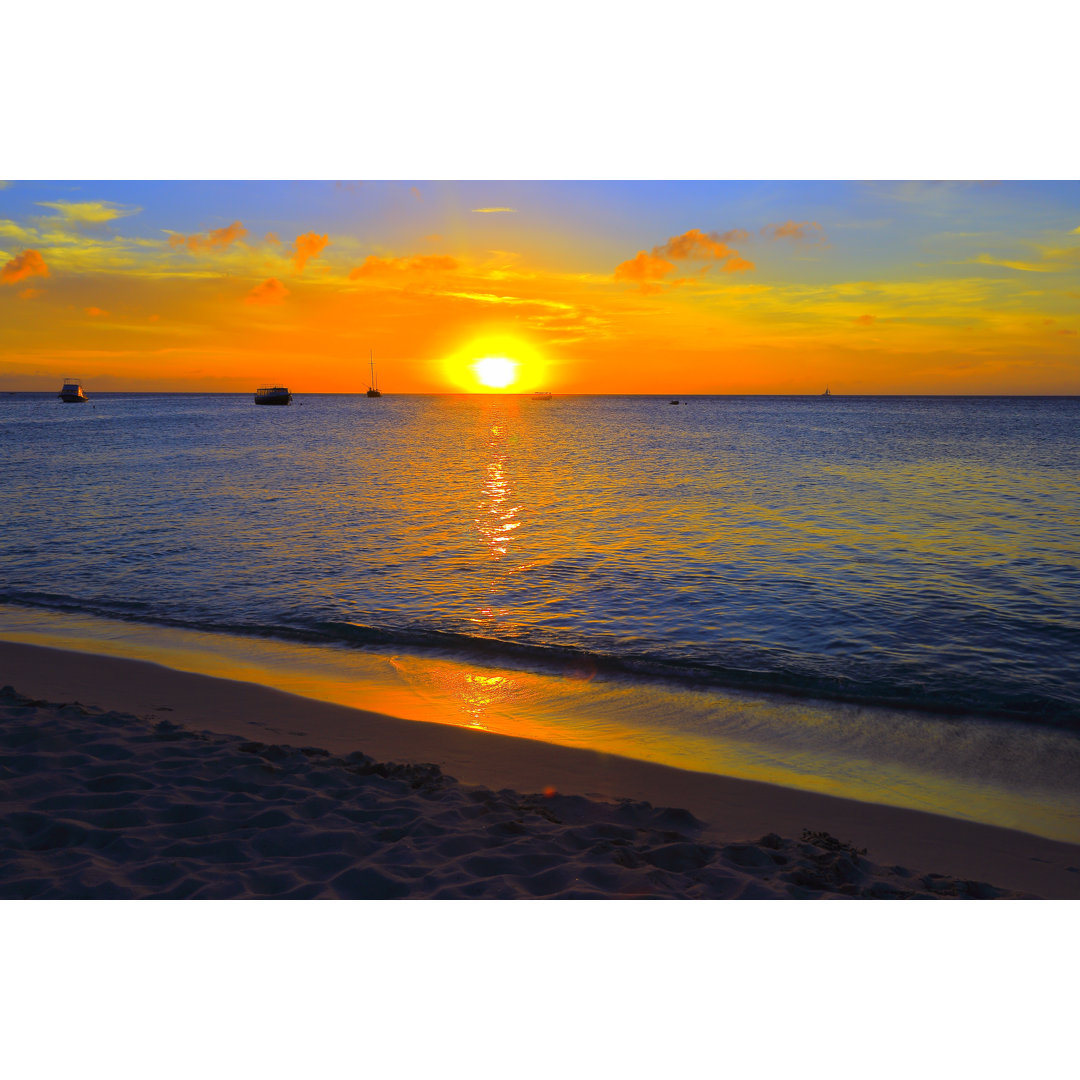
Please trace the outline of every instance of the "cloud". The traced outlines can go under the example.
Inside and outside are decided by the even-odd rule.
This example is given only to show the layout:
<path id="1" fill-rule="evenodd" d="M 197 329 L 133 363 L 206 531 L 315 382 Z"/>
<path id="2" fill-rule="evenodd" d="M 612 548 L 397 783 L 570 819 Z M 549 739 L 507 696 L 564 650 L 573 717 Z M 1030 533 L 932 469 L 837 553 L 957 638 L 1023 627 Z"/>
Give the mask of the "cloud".
<path id="1" fill-rule="evenodd" d="M 797 222 L 790 220 L 782 224 L 768 224 L 761 229 L 762 235 L 774 239 L 789 238 L 795 240 L 808 240 L 812 242 L 822 242 L 826 239 L 822 226 L 815 221 Z"/>
<path id="2" fill-rule="evenodd" d="M 8 236 L 25 243 L 33 241 L 37 239 L 38 235 L 35 231 L 28 229 L 9 219 L 0 220 L 0 236 Z"/>
<path id="3" fill-rule="evenodd" d="M 38 202 L 37 205 L 53 209 L 67 221 L 86 224 L 98 224 L 139 213 L 142 207 L 127 207 L 111 202 L 77 202 L 57 201 L 55 202 Z"/>
<path id="4" fill-rule="evenodd" d="M 422 200 L 422 194 L 416 185 L 409 188 L 410 193 L 418 200 Z"/>
<path id="5" fill-rule="evenodd" d="M 478 213 L 515 213 L 518 211 L 514 208 L 502 207 L 484 207 L 480 208 L 474 208 L 471 212 Z"/>
<path id="6" fill-rule="evenodd" d="M 267 232 L 264 238 L 265 242 L 268 243 L 278 245 L 281 243 L 280 239 L 275 232 Z"/>
<path id="7" fill-rule="evenodd" d="M 695 228 L 675 237 L 670 238 L 665 244 L 653 249 L 653 254 L 676 259 L 718 259 L 739 254 L 728 246 L 728 242 L 748 239 L 749 235 L 745 230 L 736 229 L 723 234 L 713 232 L 707 233 Z"/>
<path id="8" fill-rule="evenodd" d="M 755 269 L 755 264 L 751 261 L 742 258 L 736 253 L 733 257 L 723 264 L 722 269 L 727 272 L 736 272 L 747 271 Z"/>
<path id="9" fill-rule="evenodd" d="M 450 272 L 458 268 L 460 262 L 454 257 L 442 255 L 385 258 L 369 255 L 361 266 L 353 268 L 348 275 L 351 280 L 364 279 L 394 278 L 404 275 L 417 275 L 422 276 Z"/>
<path id="10" fill-rule="evenodd" d="M 100 308 L 95 306 L 91 306 L 84 309 L 86 314 L 91 318 L 106 316 L 110 313 Z"/>
<path id="11" fill-rule="evenodd" d="M 977 256 L 968 262 L 986 265 L 998 266 L 1016 270 L 1031 272 L 1054 272 L 1059 267 L 1038 265 L 1033 263 L 1016 260 L 999 259 L 985 253 Z"/>
<path id="12" fill-rule="evenodd" d="M 28 249 L 12 259 L 0 269 L 0 283 L 13 284 L 32 276 L 49 276 L 49 270 L 40 252 L 34 249 Z"/>
<path id="13" fill-rule="evenodd" d="M 231 244 L 247 235 L 247 230 L 242 225 L 240 221 L 236 221 L 229 225 L 212 231 L 205 236 L 198 234 L 191 235 L 186 237 L 176 232 L 169 235 L 169 244 L 174 247 L 186 246 L 191 254 L 227 249 Z"/>
<path id="14" fill-rule="evenodd" d="M 0 180 L 0 191 L 12 185 L 13 181 L 7 180 Z"/>
<path id="15" fill-rule="evenodd" d="M 17 294 L 19 299 L 24 300 L 30 300 L 42 295 L 43 295 L 43 290 L 36 288 L 28 288 L 21 291 Z"/>
<path id="16" fill-rule="evenodd" d="M 857 324 L 867 326 L 874 324 L 876 321 L 876 316 L 865 314 L 856 317 L 852 320 Z"/>
<path id="17" fill-rule="evenodd" d="M 313 232 L 297 236 L 295 243 L 294 264 L 298 273 L 302 273 L 308 261 L 318 256 L 320 252 L 330 244 L 328 234 L 320 236 Z"/>
<path id="18" fill-rule="evenodd" d="M 487 293 L 467 292 L 443 292 L 438 295 L 461 299 L 465 299 L 484 303 L 535 306 L 552 309 L 562 312 L 576 313 L 577 309 L 571 304 L 563 302 L 534 298 L 527 298 Z M 564 318 L 567 316 L 563 315 L 543 318 Z"/>
<path id="19" fill-rule="evenodd" d="M 639 251 L 633 259 L 625 261 L 616 267 L 614 275 L 616 281 L 627 281 L 637 284 L 643 292 L 659 292 L 658 282 L 675 270 L 674 264 L 658 255 L 651 255 L 644 251 Z"/>
<path id="20" fill-rule="evenodd" d="M 289 290 L 276 278 L 270 278 L 251 289 L 245 298 L 245 303 L 259 305 L 274 305 L 282 303 L 289 294 Z"/>
<path id="21" fill-rule="evenodd" d="M 662 283 L 673 287 L 683 283 L 685 278 L 664 281 L 676 269 L 673 260 L 691 260 L 708 262 L 701 272 L 706 273 L 714 262 L 724 260 L 720 268 L 730 273 L 754 269 L 754 264 L 740 256 L 737 250 L 728 246 L 728 240 L 747 238 L 748 234 L 741 229 L 722 234 L 711 232 L 707 233 L 695 228 L 677 236 L 671 237 L 663 244 L 653 248 L 651 253 L 639 251 L 635 257 L 618 265 L 615 270 L 614 279 L 636 283 L 640 290 L 647 293 L 660 291 Z"/>

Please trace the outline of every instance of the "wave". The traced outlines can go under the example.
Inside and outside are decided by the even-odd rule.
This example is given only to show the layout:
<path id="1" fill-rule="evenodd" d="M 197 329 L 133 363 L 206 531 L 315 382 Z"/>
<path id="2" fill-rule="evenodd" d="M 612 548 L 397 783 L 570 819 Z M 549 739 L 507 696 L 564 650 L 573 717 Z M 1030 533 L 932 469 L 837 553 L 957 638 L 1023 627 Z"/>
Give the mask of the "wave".
<path id="1" fill-rule="evenodd" d="M 548 674 L 664 682 L 686 689 L 747 691 L 868 706 L 907 709 L 950 715 L 1012 720 L 1080 731 L 1080 702 L 1058 694 L 1048 694 L 1007 684 L 989 687 L 985 683 L 928 687 L 924 683 L 799 670 L 776 663 L 772 655 L 763 655 L 760 667 L 733 662 L 721 655 L 689 659 L 648 652 L 612 652 L 579 646 L 530 643 L 418 626 L 376 625 L 353 621 L 315 620 L 283 623 L 191 618 L 154 610 L 145 602 L 77 598 L 48 592 L 0 592 L 0 604 L 197 631 L 347 648 L 402 649 L 491 666 L 508 667 Z"/>

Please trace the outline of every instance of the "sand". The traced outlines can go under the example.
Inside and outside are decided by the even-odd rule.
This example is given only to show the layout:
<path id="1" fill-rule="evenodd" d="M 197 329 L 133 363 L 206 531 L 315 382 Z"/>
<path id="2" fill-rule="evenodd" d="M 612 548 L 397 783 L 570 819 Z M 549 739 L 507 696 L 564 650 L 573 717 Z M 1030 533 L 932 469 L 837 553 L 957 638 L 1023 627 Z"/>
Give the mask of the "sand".
<path id="1" fill-rule="evenodd" d="M 1080 848 L 1014 831 L 455 727 L 407 721 L 146 663 L 0 642 L 0 776 L 0 898 L 631 898 L 1080 898 Z"/>

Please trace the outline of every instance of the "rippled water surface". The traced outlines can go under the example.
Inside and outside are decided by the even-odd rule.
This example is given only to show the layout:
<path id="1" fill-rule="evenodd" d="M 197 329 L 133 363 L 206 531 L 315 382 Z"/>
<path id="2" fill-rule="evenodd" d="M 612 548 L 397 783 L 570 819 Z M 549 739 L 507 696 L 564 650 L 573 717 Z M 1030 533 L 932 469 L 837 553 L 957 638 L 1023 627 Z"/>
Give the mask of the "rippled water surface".
<path id="1" fill-rule="evenodd" d="M 0 601 L 147 621 L 338 642 L 396 642 L 547 669 L 604 670 L 703 684 L 773 687 L 821 697 L 915 705 L 1080 727 L 1080 484 L 1080 399 L 701 397 L 673 405 L 647 397 L 400 397 L 300 396 L 292 408 L 256 408 L 248 395 L 93 395 L 90 405 L 61 405 L 49 394 L 0 398 L 0 468 L 6 519 L 0 534 Z"/>

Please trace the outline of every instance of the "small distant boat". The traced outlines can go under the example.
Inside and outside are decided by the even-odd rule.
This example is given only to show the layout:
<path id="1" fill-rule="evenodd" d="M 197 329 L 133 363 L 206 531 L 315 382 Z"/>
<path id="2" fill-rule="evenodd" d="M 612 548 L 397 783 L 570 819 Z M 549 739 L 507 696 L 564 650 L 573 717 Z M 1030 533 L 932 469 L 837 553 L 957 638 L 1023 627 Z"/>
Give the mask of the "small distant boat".
<path id="1" fill-rule="evenodd" d="M 681 401 L 674 399 L 669 401 L 670 406 L 671 405 L 679 405 Z"/>
<path id="2" fill-rule="evenodd" d="M 255 392 L 254 401 L 255 405 L 272 405 L 283 406 L 291 404 L 292 396 L 288 388 L 279 386 L 261 387 Z"/>
<path id="3" fill-rule="evenodd" d="M 58 397 L 62 402 L 71 403 L 84 403 L 88 400 L 79 380 L 68 378 L 64 383 Z"/>
<path id="4" fill-rule="evenodd" d="M 825 391 L 821 396 L 826 397 L 832 397 L 831 392 L 829 388 L 827 387 Z"/>
<path id="5" fill-rule="evenodd" d="M 366 393 L 367 397 L 372 398 L 381 397 L 382 393 L 377 386 L 377 381 L 374 374 L 373 359 L 373 352 L 369 352 L 370 371 L 371 371 L 369 388 Z"/>
<path id="6" fill-rule="evenodd" d="M 532 400 L 539 401 L 551 400 L 552 396 L 551 392 L 543 391 L 536 391 L 532 396 Z"/>

